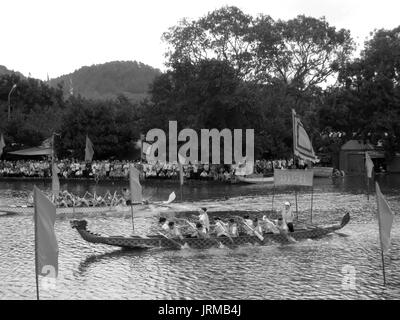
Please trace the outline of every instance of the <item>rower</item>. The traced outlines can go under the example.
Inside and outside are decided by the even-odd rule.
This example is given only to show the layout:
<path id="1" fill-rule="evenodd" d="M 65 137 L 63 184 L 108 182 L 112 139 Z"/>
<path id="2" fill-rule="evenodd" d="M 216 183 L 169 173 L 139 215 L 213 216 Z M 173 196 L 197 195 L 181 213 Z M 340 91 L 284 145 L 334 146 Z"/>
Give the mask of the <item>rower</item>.
<path id="1" fill-rule="evenodd" d="M 159 220 L 159 226 L 162 230 L 164 232 L 168 232 L 169 227 L 168 226 L 168 222 L 166 218 L 164 217 L 160 217 Z"/>
<path id="2" fill-rule="evenodd" d="M 238 228 L 237 224 L 233 218 L 231 218 L 228 223 L 228 230 L 231 237 L 237 237 L 239 236 L 238 232 Z"/>
<path id="3" fill-rule="evenodd" d="M 216 235 L 217 237 L 224 236 L 229 236 L 228 232 L 227 231 L 227 227 L 225 223 L 223 222 L 222 221 L 219 217 L 215 217 L 214 219 L 215 223 L 215 229 Z"/>
<path id="4" fill-rule="evenodd" d="M 210 225 L 209 218 L 207 212 L 207 208 L 203 207 L 199 210 L 200 215 L 199 216 L 199 221 L 205 228 L 207 233 L 210 229 Z"/>
<path id="5" fill-rule="evenodd" d="M 183 240 L 183 237 L 179 230 L 176 226 L 174 222 L 173 221 L 169 221 L 171 222 L 168 222 L 167 236 L 171 238 L 181 238 L 179 239 Z"/>
<path id="6" fill-rule="evenodd" d="M 263 223 L 263 228 L 265 233 L 273 233 L 277 234 L 280 233 L 279 230 L 275 224 L 264 215 L 262 219 Z"/>
<path id="7" fill-rule="evenodd" d="M 125 201 L 126 206 L 127 205 L 131 205 L 130 192 L 127 188 L 123 188 L 122 195 L 123 193 L 123 197 Z"/>
<path id="8" fill-rule="evenodd" d="M 290 232 L 294 232 L 293 222 L 294 216 L 291 206 L 290 202 L 285 202 L 284 204 L 284 208 L 282 209 L 281 214 L 283 220 L 286 224 L 289 231 Z"/>
<path id="9" fill-rule="evenodd" d="M 286 233 L 288 232 L 288 228 L 286 223 L 285 222 L 282 217 L 279 217 L 277 221 L 277 228 L 282 232 Z"/>
<path id="10" fill-rule="evenodd" d="M 251 235 L 253 235 L 253 230 L 250 229 L 253 228 L 253 220 L 251 220 L 249 215 L 247 213 L 245 216 L 244 214 L 245 230 L 246 234 Z"/>
<path id="11" fill-rule="evenodd" d="M 196 236 L 199 238 L 206 239 L 204 238 L 209 238 L 209 234 L 208 236 L 207 231 L 205 227 L 199 222 L 196 225 L 196 232 L 197 230 Z"/>
<path id="12" fill-rule="evenodd" d="M 255 217 L 253 221 L 254 225 L 254 230 L 257 232 L 262 235 L 263 234 L 263 230 L 261 225 L 257 217 Z"/>

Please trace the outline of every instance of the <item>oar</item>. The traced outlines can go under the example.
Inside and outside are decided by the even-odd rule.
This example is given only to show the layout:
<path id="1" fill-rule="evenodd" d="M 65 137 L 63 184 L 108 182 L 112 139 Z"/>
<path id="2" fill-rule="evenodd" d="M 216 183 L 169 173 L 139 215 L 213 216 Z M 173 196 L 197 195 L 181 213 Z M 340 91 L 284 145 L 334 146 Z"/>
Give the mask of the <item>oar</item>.
<path id="1" fill-rule="evenodd" d="M 234 216 L 241 220 L 242 223 L 247 227 L 262 241 L 264 240 L 264 237 L 257 231 L 250 226 L 243 218 L 239 216 Z"/>
<path id="2" fill-rule="evenodd" d="M 184 249 L 184 246 L 168 237 L 164 234 L 160 232 L 157 233 L 162 236 L 168 240 L 176 246 L 180 248 L 180 249 Z"/>
<path id="3" fill-rule="evenodd" d="M 191 222 L 186 219 L 181 219 L 183 220 L 193 229 L 196 231 L 197 231 L 196 227 L 195 227 L 194 223 Z M 217 243 L 220 248 L 224 248 L 225 246 L 222 244 L 223 243 L 215 239 L 210 237 L 211 238 L 207 238 Z"/>

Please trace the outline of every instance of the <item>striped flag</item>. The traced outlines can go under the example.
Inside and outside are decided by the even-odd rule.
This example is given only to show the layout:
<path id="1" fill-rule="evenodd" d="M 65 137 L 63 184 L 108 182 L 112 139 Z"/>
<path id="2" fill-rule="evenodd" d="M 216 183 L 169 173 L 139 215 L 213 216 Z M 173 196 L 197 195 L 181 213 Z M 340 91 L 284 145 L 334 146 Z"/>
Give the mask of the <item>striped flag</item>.
<path id="1" fill-rule="evenodd" d="M 34 185 L 34 199 L 35 221 L 35 237 L 36 259 L 36 274 L 46 276 L 57 277 L 58 273 L 58 254 L 59 252 L 57 240 L 54 227 L 56 216 L 56 206 Z"/>
<path id="2" fill-rule="evenodd" d="M 313 162 L 317 162 L 319 161 L 316 156 L 313 149 L 311 141 L 302 123 L 293 108 L 292 110 L 293 132 L 293 139 L 294 155 L 304 160 L 308 160 Z"/>
<path id="3" fill-rule="evenodd" d="M 88 136 L 89 135 L 86 135 L 86 139 L 85 156 L 85 161 L 91 162 L 93 158 L 94 152 L 93 145 L 91 141 Z"/>
<path id="4" fill-rule="evenodd" d="M 140 172 L 133 166 L 135 165 L 130 165 L 130 171 L 129 175 L 130 181 L 130 188 L 131 202 L 133 203 L 142 202 L 142 187 L 140 183 L 139 176 L 140 178 Z"/>
<path id="5" fill-rule="evenodd" d="M 365 152 L 365 165 L 367 173 L 367 176 L 368 178 L 372 178 L 372 174 L 374 166 L 373 162 L 370 157 L 368 153 L 369 152 Z"/>
<path id="6" fill-rule="evenodd" d="M 2 155 L 4 147 L 5 147 L 4 137 L 2 133 L 1 135 L 0 140 L 0 156 Z"/>
<path id="7" fill-rule="evenodd" d="M 60 184 L 58 176 L 59 170 L 56 163 L 53 163 L 52 168 L 52 192 L 54 196 L 58 195 L 60 191 Z"/>
<path id="8" fill-rule="evenodd" d="M 376 181 L 376 189 L 377 203 L 378 213 L 379 229 L 380 241 L 382 249 L 384 253 L 388 251 L 390 247 L 390 235 L 393 222 L 394 215 L 381 191 L 378 183 Z"/>

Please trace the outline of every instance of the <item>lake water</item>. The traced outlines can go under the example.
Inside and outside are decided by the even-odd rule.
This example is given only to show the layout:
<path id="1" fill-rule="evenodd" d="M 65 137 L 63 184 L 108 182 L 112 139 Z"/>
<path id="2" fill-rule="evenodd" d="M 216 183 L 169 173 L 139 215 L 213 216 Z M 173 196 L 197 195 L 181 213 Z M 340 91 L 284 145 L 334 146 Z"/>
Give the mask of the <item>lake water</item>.
<path id="1" fill-rule="evenodd" d="M 86 243 L 70 225 L 69 220 L 80 217 L 57 218 L 55 227 L 59 245 L 59 276 L 55 285 L 42 284 L 41 298 L 46 299 L 400 299 L 400 231 L 398 213 L 400 209 L 400 175 L 384 175 L 376 178 L 392 209 L 396 214 L 392 231 L 392 248 L 385 258 L 387 286 L 383 286 L 376 214 L 376 200 L 374 194 L 367 200 L 365 179 L 358 177 L 348 177 L 336 179 L 315 179 L 313 209 L 313 222 L 319 224 L 331 224 L 339 221 L 345 212 L 350 212 L 351 222 L 339 232 L 318 240 L 308 240 L 286 245 L 255 246 L 251 245 L 234 248 L 199 250 L 194 249 L 168 250 L 157 248 L 145 251 L 128 251 L 106 246 Z M 145 182 L 144 187 L 144 196 L 153 200 L 166 200 L 170 192 L 175 191 L 178 199 L 171 205 L 172 209 L 159 209 L 152 207 L 141 212 L 135 212 L 135 229 L 138 234 L 146 234 L 150 226 L 156 222 L 160 213 L 183 215 L 202 206 L 208 207 L 211 215 L 229 211 L 247 211 L 257 216 L 272 209 L 272 198 L 274 198 L 274 208 L 281 207 L 284 201 L 295 202 L 294 190 L 275 190 L 259 185 L 233 185 L 202 182 L 190 183 L 184 186 L 181 201 L 179 187 L 176 182 Z M 28 215 L 0 216 L 0 299 L 36 299 L 34 260 L 34 236 L 32 216 Z M 91 231 L 107 235 L 130 235 L 132 230 L 130 213 L 109 213 L 99 215 L 87 214 L 85 218 Z M 49 190 L 51 181 L 0 180 L 0 205 L 23 203 L 35 183 L 40 189 Z M 62 182 L 61 188 L 81 195 L 88 191 L 103 195 L 108 189 L 112 192 L 128 186 L 128 182 L 100 182 Z M 310 189 L 298 193 L 299 221 L 310 221 Z"/>

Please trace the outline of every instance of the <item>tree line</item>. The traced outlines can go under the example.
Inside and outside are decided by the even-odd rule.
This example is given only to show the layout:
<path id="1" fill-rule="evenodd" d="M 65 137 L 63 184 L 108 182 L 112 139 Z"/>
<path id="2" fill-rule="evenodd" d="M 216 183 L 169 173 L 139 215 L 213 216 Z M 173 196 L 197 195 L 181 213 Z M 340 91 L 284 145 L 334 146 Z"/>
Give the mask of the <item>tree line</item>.
<path id="1" fill-rule="evenodd" d="M 390 30 L 375 30 L 358 57 L 353 57 L 356 47 L 349 31 L 333 27 L 323 18 L 314 18 L 301 15 L 289 20 L 275 20 L 267 15 L 251 16 L 234 7 L 223 7 L 195 20 L 183 20 L 163 33 L 163 39 L 167 45 L 166 59 L 167 71 L 156 77 L 149 87 L 149 97 L 135 104 L 122 95 L 112 100 L 96 100 L 75 96 L 64 96 L 62 86 L 51 88 L 43 82 L 32 79 L 21 79 L 17 74 L 0 76 L 0 125 L 7 142 L 34 146 L 55 131 L 62 133 L 58 140 L 59 154 L 83 158 L 84 137 L 88 133 L 94 144 L 97 158 L 139 158 L 136 142 L 142 134 L 153 128 L 160 128 L 168 132 L 168 120 L 178 120 L 178 130 L 188 127 L 197 130 L 204 128 L 255 129 L 255 154 L 257 158 L 280 158 L 290 156 L 292 148 L 292 134 L 291 111 L 292 107 L 300 115 L 317 151 L 322 153 L 337 152 L 344 142 L 351 139 L 361 139 L 382 144 L 389 158 L 400 149 L 400 27 Z M 19 84 L 12 96 L 12 119 L 7 121 L 8 93 L 14 82 Z"/>

